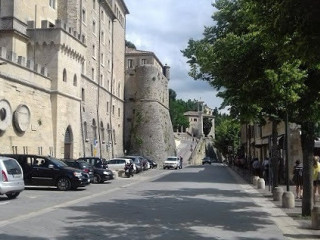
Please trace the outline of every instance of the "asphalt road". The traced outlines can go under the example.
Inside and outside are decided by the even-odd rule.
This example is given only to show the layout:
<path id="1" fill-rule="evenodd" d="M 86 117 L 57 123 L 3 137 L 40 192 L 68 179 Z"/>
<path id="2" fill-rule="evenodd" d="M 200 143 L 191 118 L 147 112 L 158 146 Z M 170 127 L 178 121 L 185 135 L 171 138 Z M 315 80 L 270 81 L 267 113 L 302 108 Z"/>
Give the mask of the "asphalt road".
<path id="1" fill-rule="evenodd" d="M 66 192 L 61 192 L 54 189 L 38 189 L 26 190 L 15 200 L 9 201 L 4 197 L 0 197 L 0 239 L 11 240 L 29 240 L 55 239 L 59 240 L 80 239 L 133 239 L 184 239 L 208 239 L 267 240 L 286 239 L 276 222 L 273 214 L 263 207 L 260 197 L 246 185 L 241 184 L 227 167 L 220 163 L 216 163 L 212 165 L 189 167 L 178 170 L 149 170 L 130 179 L 122 178 L 103 184 L 93 184 L 81 190 Z"/>

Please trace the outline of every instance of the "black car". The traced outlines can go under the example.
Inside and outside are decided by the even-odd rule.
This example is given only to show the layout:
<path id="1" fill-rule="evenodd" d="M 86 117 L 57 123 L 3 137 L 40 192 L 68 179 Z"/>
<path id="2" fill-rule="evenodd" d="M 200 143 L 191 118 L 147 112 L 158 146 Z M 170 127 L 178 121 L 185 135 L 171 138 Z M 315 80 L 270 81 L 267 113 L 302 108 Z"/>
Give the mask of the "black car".
<path id="1" fill-rule="evenodd" d="M 83 171 L 88 174 L 91 182 L 94 182 L 94 170 L 92 166 L 88 163 L 87 162 L 82 160 L 65 159 L 63 160 L 68 166 L 79 169 Z"/>
<path id="2" fill-rule="evenodd" d="M 48 156 L 33 155 L 23 154 L 2 154 L 1 155 L 13 158 L 17 160 L 23 169 L 25 185 L 28 186 L 57 186 L 58 189 L 64 191 L 72 189 L 76 189 L 79 187 L 83 187 L 91 183 L 88 174 L 78 169 L 72 168 L 62 161 L 52 157 Z"/>
<path id="3" fill-rule="evenodd" d="M 152 168 L 157 168 L 157 166 L 158 164 L 154 161 L 147 158 L 146 158 L 150 165 L 150 168 L 154 169 Z"/>
<path id="4" fill-rule="evenodd" d="M 202 160 L 202 165 L 206 164 L 210 164 L 210 166 L 212 162 L 210 157 L 204 157 Z"/>
<path id="5" fill-rule="evenodd" d="M 107 169 L 108 167 L 107 160 L 103 158 L 95 157 L 80 157 L 82 158 L 78 158 L 78 160 L 83 160 L 89 163 L 93 166 L 97 168 L 102 168 Z"/>
<path id="6" fill-rule="evenodd" d="M 102 183 L 105 181 L 114 179 L 114 175 L 112 171 L 109 168 L 108 170 L 108 165 L 106 159 L 97 157 L 80 157 L 82 158 L 78 158 L 78 160 L 84 161 L 88 163 L 93 166 L 94 175 L 94 179 L 93 182 L 96 183 Z"/>
<path id="7" fill-rule="evenodd" d="M 136 167 L 136 173 L 138 173 L 142 171 L 143 169 L 144 171 L 143 166 L 143 164 L 142 157 L 138 156 L 124 156 L 121 158 L 131 159 L 135 165 Z"/>

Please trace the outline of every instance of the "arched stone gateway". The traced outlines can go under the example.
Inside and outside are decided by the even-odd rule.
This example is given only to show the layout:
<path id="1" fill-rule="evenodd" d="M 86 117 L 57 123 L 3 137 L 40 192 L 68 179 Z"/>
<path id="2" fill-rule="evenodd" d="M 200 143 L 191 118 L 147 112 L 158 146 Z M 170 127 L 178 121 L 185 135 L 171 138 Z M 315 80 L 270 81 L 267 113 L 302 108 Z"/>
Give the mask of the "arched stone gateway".
<path id="1" fill-rule="evenodd" d="M 73 154 L 73 135 L 72 131 L 71 126 L 68 126 L 65 133 L 64 150 L 64 157 L 65 159 L 69 159 L 72 158 Z"/>

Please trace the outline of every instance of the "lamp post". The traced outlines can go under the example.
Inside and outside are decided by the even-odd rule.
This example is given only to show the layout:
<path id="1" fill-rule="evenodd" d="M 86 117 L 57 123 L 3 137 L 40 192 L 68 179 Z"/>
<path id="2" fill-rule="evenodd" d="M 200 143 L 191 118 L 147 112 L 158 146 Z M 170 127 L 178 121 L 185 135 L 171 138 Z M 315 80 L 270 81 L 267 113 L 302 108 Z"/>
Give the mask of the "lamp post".
<path id="1" fill-rule="evenodd" d="M 286 107 L 285 129 L 285 147 L 286 163 L 286 188 L 288 192 L 289 190 L 289 159 L 288 152 L 289 154 L 288 147 L 289 149 L 289 144 L 288 140 L 289 142 L 288 129 L 288 112 Z"/>

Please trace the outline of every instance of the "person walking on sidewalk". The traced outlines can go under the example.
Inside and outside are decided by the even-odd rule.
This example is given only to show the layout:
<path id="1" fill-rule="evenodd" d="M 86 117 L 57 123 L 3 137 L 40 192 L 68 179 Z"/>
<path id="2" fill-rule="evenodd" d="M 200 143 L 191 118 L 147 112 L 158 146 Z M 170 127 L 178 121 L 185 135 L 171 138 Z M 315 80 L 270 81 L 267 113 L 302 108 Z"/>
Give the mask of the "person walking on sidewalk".
<path id="1" fill-rule="evenodd" d="M 303 166 L 300 160 L 296 160 L 293 172 L 293 180 L 295 184 L 296 188 L 296 197 L 297 199 L 302 198 L 303 184 Z"/>
<path id="2" fill-rule="evenodd" d="M 319 180 L 320 174 L 320 169 L 319 156 L 314 156 L 313 161 L 313 197 L 314 205 L 316 202 L 316 196 L 317 192 L 319 195 L 320 191 L 320 178 Z"/>

